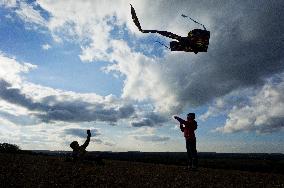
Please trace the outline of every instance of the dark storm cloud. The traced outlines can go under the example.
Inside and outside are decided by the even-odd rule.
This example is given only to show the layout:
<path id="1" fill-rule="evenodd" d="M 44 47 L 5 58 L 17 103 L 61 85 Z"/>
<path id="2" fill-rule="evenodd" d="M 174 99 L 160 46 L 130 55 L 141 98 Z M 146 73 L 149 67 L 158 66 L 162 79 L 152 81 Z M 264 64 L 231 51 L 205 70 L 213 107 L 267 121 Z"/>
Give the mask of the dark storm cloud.
<path id="1" fill-rule="evenodd" d="M 12 85 L 4 80 L 1 80 L 0 78 L 0 98 L 8 102 L 19 105 L 25 107 L 30 110 L 42 109 L 45 108 L 44 106 L 39 103 L 34 102 L 30 99 L 25 96 L 26 95 L 21 94 L 21 92 L 19 89 L 10 87 L 12 86 Z"/>
<path id="2" fill-rule="evenodd" d="M 168 59 L 170 66 L 167 70 L 171 71 L 172 75 L 165 79 L 168 82 L 179 92 L 178 99 L 182 104 L 184 103 L 198 106 L 209 102 L 213 99 L 223 96 L 236 89 L 251 87 L 258 87 L 264 84 L 264 80 L 284 70 L 284 55 L 283 51 L 284 41 L 284 1 L 224 1 L 224 3 L 216 3 L 216 5 L 206 1 L 202 7 L 199 2 L 195 8 L 209 15 L 211 22 L 210 26 L 211 36 L 208 52 L 198 54 L 194 64 L 173 65 L 172 61 L 185 61 L 189 54 L 180 56 L 178 59 Z M 178 82 L 171 83 L 171 79 Z"/>
<path id="3" fill-rule="evenodd" d="M 134 114 L 135 110 L 133 106 L 127 105 L 116 108 L 113 107 L 109 108 L 105 105 L 99 103 L 95 104 L 80 100 L 71 100 L 59 101 L 56 96 L 50 96 L 46 97 L 40 102 L 35 102 L 24 94 L 18 89 L 14 88 L 11 88 L 11 84 L 3 80 L 0 80 L 0 98 L 6 101 L 26 108 L 30 110 L 35 111 L 34 115 L 39 118 L 44 122 L 57 121 L 76 122 L 93 121 L 97 121 L 116 122 L 120 119 L 128 118 Z M 41 113 L 35 113 L 39 111 Z"/>
<path id="4" fill-rule="evenodd" d="M 87 136 L 86 129 L 76 128 L 71 128 L 67 129 L 64 129 L 64 134 L 69 135 L 76 136 L 82 138 L 86 138 Z M 100 135 L 99 131 L 96 129 L 92 129 L 90 130 L 91 132 L 92 137 L 94 137 Z"/>
<path id="5" fill-rule="evenodd" d="M 146 126 L 150 127 L 159 126 L 161 126 L 163 122 L 164 123 L 168 121 L 168 119 L 158 114 L 154 113 L 150 113 L 146 115 L 144 115 L 146 116 L 138 120 L 131 122 L 131 125 L 134 127 L 139 127 Z"/>
<path id="6" fill-rule="evenodd" d="M 13 124 L 28 125 L 33 125 L 37 123 L 39 123 L 39 122 L 36 118 L 32 118 L 28 116 L 24 115 L 13 114 L 5 112 L 0 111 L 0 116 L 5 118 L 6 119 L 10 120 L 8 121 L 15 123 Z"/>
<path id="7" fill-rule="evenodd" d="M 102 104 L 93 104 L 82 101 L 78 100 L 80 101 L 65 101 L 61 102 L 57 101 L 56 105 L 51 106 L 46 113 L 42 115 L 38 115 L 42 120 L 47 122 L 50 121 L 54 120 L 61 121 L 76 122 L 89 121 L 99 121 L 116 122 L 120 119 L 128 118 L 129 117 L 133 114 L 135 110 L 134 110 L 133 106 L 129 105 L 115 109 L 117 108 L 107 108 Z"/>
<path id="8" fill-rule="evenodd" d="M 282 131 L 284 130 L 284 117 L 271 117 L 267 119 L 263 124 L 255 125 L 253 122 L 251 126 L 242 127 L 238 127 L 237 129 L 232 129 L 231 132 L 249 131 L 255 131 L 259 133 L 264 133 L 264 134 Z M 227 127 L 224 127 L 224 129 L 225 131 Z"/>
<path id="9" fill-rule="evenodd" d="M 275 117 L 268 119 L 266 123 L 263 125 L 261 125 L 261 127 L 259 131 L 259 132 L 264 133 L 268 133 L 277 132 L 283 130 L 284 130 L 284 117 Z M 257 128 L 256 130 L 258 130 Z"/>
<path id="10" fill-rule="evenodd" d="M 233 109 L 226 112 L 227 118 L 224 127 L 218 129 L 224 132 L 253 131 L 264 133 L 270 133 L 283 130 L 283 110 L 281 106 L 284 102 L 284 99 L 277 96 L 266 96 L 264 92 L 262 97 L 256 93 L 261 91 L 263 86 L 269 82 L 268 79 L 273 79 L 279 75 L 283 78 L 284 66 L 284 55 L 283 51 L 284 47 L 284 1 L 272 1 L 256 0 L 254 1 L 219 1 L 199 1 L 199 3 L 188 3 L 194 9 L 200 11 L 199 16 L 205 15 L 210 17 L 210 23 L 207 29 L 211 31 L 210 45 L 207 53 L 201 53 L 192 58 L 193 54 L 185 54 L 171 55 L 167 62 L 166 70 L 171 73 L 164 79 L 173 90 L 177 92 L 177 101 L 180 105 L 178 110 L 183 110 L 185 106 L 200 106 L 205 104 L 209 104 L 216 99 L 223 99 L 230 94 L 232 99 L 227 102 L 228 109 Z M 252 94 L 245 92 L 241 95 L 249 101 L 244 107 L 239 105 L 237 100 L 234 103 L 234 98 L 240 96 L 232 94 L 248 90 L 257 92 Z M 278 102 L 273 105 L 268 107 L 261 104 L 269 104 L 272 98 Z M 261 99 L 255 104 L 250 104 L 256 97 Z M 266 93 L 271 93 L 275 92 L 271 88 Z M 263 107 L 262 114 L 256 113 Z M 260 119 L 263 118 L 261 123 L 255 119 Z M 196 12 L 191 15 L 198 15 Z M 194 61 L 188 64 L 187 61 Z M 275 85 L 281 85 L 281 82 Z"/>
<path id="11" fill-rule="evenodd" d="M 224 127 L 220 127 L 216 129 L 218 131 L 227 133 L 231 133 L 245 131 L 252 131 L 254 132 L 268 134 L 266 133 L 280 132 L 284 130 L 284 117 L 276 117 L 278 116 L 270 117 L 265 117 L 265 121 L 260 124 L 257 124 L 256 119 L 260 118 L 259 117 L 255 117 L 253 114 L 249 116 L 246 114 L 243 114 L 238 116 L 236 115 L 232 117 L 236 119 L 240 119 L 244 120 L 240 123 L 235 121 L 235 124 L 231 124 L 230 119 L 228 119 L 226 124 Z M 245 109 L 244 112 L 245 113 Z"/>
<path id="12" fill-rule="evenodd" d="M 170 138 L 168 137 L 163 136 L 151 135 L 146 135 L 142 136 L 135 136 L 133 137 L 137 140 L 145 141 L 154 142 L 161 142 L 170 140 Z"/>

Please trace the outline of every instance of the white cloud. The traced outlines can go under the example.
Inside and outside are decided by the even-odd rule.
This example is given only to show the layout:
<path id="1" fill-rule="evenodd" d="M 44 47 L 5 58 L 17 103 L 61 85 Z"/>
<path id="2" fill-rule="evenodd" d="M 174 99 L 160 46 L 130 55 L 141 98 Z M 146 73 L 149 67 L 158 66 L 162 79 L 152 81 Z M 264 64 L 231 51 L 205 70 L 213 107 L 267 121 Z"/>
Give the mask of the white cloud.
<path id="1" fill-rule="evenodd" d="M 55 89 L 31 83 L 25 80 L 23 73 L 27 73 L 36 67 L 28 63 L 20 63 L 14 58 L 1 54 L 0 59 L 0 120 L 1 142 L 8 142 L 17 144 L 26 149 L 59 149 L 70 150 L 69 145 L 75 136 L 70 136 L 62 137 L 62 132 L 66 129 L 89 129 L 93 126 L 87 121 L 109 121 L 114 122 L 124 118 L 130 118 L 129 114 L 133 114 L 135 109 L 128 103 L 113 95 L 101 96 L 94 93 L 79 93 Z M 99 137 L 101 144 L 92 144 L 89 149 L 99 149 L 103 150 L 106 148 L 115 146 L 115 142 L 110 139 L 103 137 Z M 70 118 L 62 119 L 66 113 L 62 114 L 62 112 L 74 113 Z M 40 121 L 47 118 L 54 122 L 45 123 Z M 74 120 L 81 124 L 72 123 Z M 90 112 L 96 112 L 92 114 L 86 115 Z M 84 142 L 83 138 L 80 142 Z"/>
<path id="2" fill-rule="evenodd" d="M 229 133 L 243 131 L 254 131 L 262 133 L 268 133 L 275 132 L 283 130 L 284 126 L 284 99 L 283 95 L 284 91 L 284 85 L 283 74 L 279 76 L 282 79 L 280 83 L 274 83 L 270 81 L 261 88 L 255 95 L 249 96 L 249 101 L 246 105 L 240 106 L 235 106 L 229 111 L 227 119 L 224 126 L 216 129 L 218 131 Z"/>
<path id="3" fill-rule="evenodd" d="M 157 129 L 153 127 L 138 127 L 140 128 L 136 128 L 136 129 L 131 131 L 130 134 L 133 135 L 154 135 Z"/>
<path id="4" fill-rule="evenodd" d="M 13 114 L 15 116 L 20 116 L 29 115 L 29 111 L 26 108 L 13 104 L 10 103 L 0 99 L 0 112 L 4 112 L 9 114 Z"/>
<path id="5" fill-rule="evenodd" d="M 82 61 L 87 61 L 104 60 L 107 55 L 107 51 L 111 46 L 109 45 L 110 31 L 112 28 L 108 22 L 115 22 L 113 19 L 113 16 L 117 15 L 117 18 L 120 19 L 126 15 L 122 11 L 129 8 L 128 3 L 126 7 L 124 7 L 124 1 L 108 1 L 104 2 L 98 1 L 67 1 L 38 1 L 39 5 L 46 10 L 51 13 L 51 16 L 47 26 L 52 33 L 53 36 L 58 38 L 60 36 L 65 39 L 69 40 L 70 38 L 75 40 L 80 43 L 82 51 L 80 57 Z"/>
<path id="6" fill-rule="evenodd" d="M 10 20 L 14 21 L 14 18 L 10 15 L 12 14 L 9 14 L 5 15 L 5 18 Z"/>
<path id="7" fill-rule="evenodd" d="M 52 47 L 48 44 L 44 44 L 41 46 L 43 50 L 48 50 Z"/>
<path id="8" fill-rule="evenodd" d="M 210 117 L 212 117 L 220 115 L 220 114 L 225 112 L 226 109 L 225 106 L 226 105 L 223 99 L 224 98 L 218 98 L 220 99 L 216 99 L 214 104 L 208 108 L 207 112 L 203 114 L 199 117 L 200 120 L 205 121 Z"/>
<path id="9" fill-rule="evenodd" d="M 112 95 L 106 96 L 100 96 L 94 93 L 85 93 L 83 94 L 69 91 L 65 91 L 42 86 L 31 83 L 25 80 L 22 73 L 26 73 L 36 66 L 26 63 L 19 63 L 14 59 L 0 54 L 0 94 L 1 102 L 4 106 L 1 107 L 1 112 L 5 113 L 5 116 L 12 121 L 17 121 L 15 116 L 23 115 L 43 121 L 47 122 L 62 121 L 73 122 L 96 121 L 103 121 L 115 123 L 121 119 L 126 119 L 131 117 L 135 112 L 133 105 Z M 31 123 L 35 123 L 32 120 Z"/>
<path id="10" fill-rule="evenodd" d="M 2 53 L 0 51 L 0 68 L 1 66 L 0 73 L 0 79 L 4 79 L 9 82 L 15 84 L 13 85 L 17 85 L 21 84 L 22 80 L 25 77 L 21 77 L 20 74 L 29 72 L 31 70 L 36 68 L 38 66 L 28 63 L 21 63 L 17 62 L 15 58 L 12 58 L 8 57 Z"/>
<path id="11" fill-rule="evenodd" d="M 248 104 L 249 103 L 249 99 L 248 96 L 256 95 L 255 94 L 256 92 L 250 88 L 246 89 L 236 90 L 227 95 L 217 98 L 212 102 L 208 108 L 207 112 L 206 112 L 197 118 L 205 122 L 209 118 L 217 117 L 221 115 L 226 115 L 229 113 L 233 106 L 240 108 Z"/>
<path id="12" fill-rule="evenodd" d="M 105 68 L 105 70 L 108 72 L 112 71 L 117 72 L 127 77 L 124 81 L 124 86 L 123 90 L 122 97 L 128 99 L 133 99 L 139 101 L 150 101 L 154 102 L 156 109 L 154 110 L 161 112 L 171 112 L 176 110 L 178 105 L 176 98 L 176 93 L 172 91 L 174 91 L 175 85 L 169 85 L 165 79 L 164 71 L 169 71 L 167 67 L 167 63 L 160 63 L 161 59 L 156 59 L 150 58 L 138 52 L 133 52 L 124 41 L 114 40 L 112 42 L 114 49 L 112 54 L 110 60 L 116 63 Z"/>
<path id="13" fill-rule="evenodd" d="M 34 9 L 34 7 L 32 5 L 28 4 L 25 2 L 20 2 L 19 4 L 19 8 L 15 11 L 18 16 L 24 21 L 27 23 L 37 24 L 38 25 L 42 26 L 46 26 L 47 22 L 41 15 L 39 11 Z"/>
<path id="14" fill-rule="evenodd" d="M 17 6 L 17 1 L 15 0 L 0 0 L 0 5 L 3 6 L 7 7 L 8 8 L 12 8 Z"/>
<path id="15" fill-rule="evenodd" d="M 133 137 L 137 140 L 139 140 L 147 142 L 164 142 L 170 140 L 170 137 L 163 136 L 153 135 L 148 135 L 146 136 L 135 136 Z"/>
<path id="16" fill-rule="evenodd" d="M 155 146 L 156 144 L 156 147 L 159 147 L 159 144 L 166 143 L 168 143 L 169 142 L 171 138 L 168 136 L 161 134 L 157 131 L 158 129 L 151 127 L 140 127 L 127 133 L 128 135 L 127 137 L 128 139 L 133 141 L 135 143 L 136 141 L 139 146 L 141 143 L 146 144 L 152 145 L 151 147 Z"/>

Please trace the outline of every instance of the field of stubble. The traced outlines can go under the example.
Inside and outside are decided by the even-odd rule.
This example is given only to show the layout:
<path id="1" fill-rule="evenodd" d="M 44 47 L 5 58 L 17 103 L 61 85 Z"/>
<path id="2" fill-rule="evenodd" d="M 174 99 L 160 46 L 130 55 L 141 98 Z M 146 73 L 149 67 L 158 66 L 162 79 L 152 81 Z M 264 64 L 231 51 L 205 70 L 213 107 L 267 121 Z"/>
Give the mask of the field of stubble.
<path id="1" fill-rule="evenodd" d="M 74 164 L 70 162 L 65 162 L 62 158 L 58 157 L 25 155 L 26 154 L 0 154 L 0 187 L 89 187 L 227 187 L 284 187 L 284 174 L 279 174 L 267 173 L 249 172 L 233 170 L 228 170 L 201 168 L 196 172 L 188 171 L 182 166 L 166 165 L 153 164 L 108 160 L 104 160 L 106 165 L 102 166 L 95 164 Z"/>

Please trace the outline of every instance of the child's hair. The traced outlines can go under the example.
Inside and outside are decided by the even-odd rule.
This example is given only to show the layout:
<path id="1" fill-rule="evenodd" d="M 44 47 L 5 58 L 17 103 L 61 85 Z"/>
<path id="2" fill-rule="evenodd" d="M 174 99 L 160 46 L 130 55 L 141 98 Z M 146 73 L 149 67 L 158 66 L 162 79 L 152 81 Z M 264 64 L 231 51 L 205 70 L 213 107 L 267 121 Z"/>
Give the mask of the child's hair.
<path id="1" fill-rule="evenodd" d="M 70 145 L 70 146 L 73 150 L 78 144 L 78 142 L 77 141 L 73 141 Z"/>
<path id="2" fill-rule="evenodd" d="M 193 117 L 191 118 L 195 119 L 195 113 L 188 113 L 187 116 L 189 117 Z"/>

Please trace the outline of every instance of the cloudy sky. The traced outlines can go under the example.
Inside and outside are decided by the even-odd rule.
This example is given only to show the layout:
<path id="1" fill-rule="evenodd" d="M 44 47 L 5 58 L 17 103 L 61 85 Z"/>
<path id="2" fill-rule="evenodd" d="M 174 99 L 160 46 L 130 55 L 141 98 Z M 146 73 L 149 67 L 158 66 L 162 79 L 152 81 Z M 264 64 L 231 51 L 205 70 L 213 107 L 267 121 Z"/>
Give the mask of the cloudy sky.
<path id="1" fill-rule="evenodd" d="M 172 116 L 177 114 L 183 117 L 189 112 L 196 112 L 198 127 L 196 134 L 198 151 L 235 152 L 284 152 L 284 47 L 284 2 L 280 0 L 270 1 L 262 0 L 248 1 L 210 1 L 138 0 L 134 1 L 120 0 L 106 1 L 86 0 L 82 1 L 62 0 L 57 1 L 49 0 L 23 1 L 11 0 L 0 0 L 0 142 L 14 143 L 25 149 L 70 150 L 69 143 L 74 140 L 84 142 L 86 129 L 91 129 L 93 136 L 88 150 L 113 151 L 127 151 L 131 150 L 150 151 L 185 151 L 184 139 Z M 207 53 L 199 53 L 171 52 L 155 41 L 167 44 L 171 41 L 156 34 L 141 34 L 132 22 L 129 2 L 133 5 L 143 28 L 165 30 L 184 36 L 191 30 L 200 26 L 180 16 L 186 14 L 204 24 L 211 33 L 210 44 Z"/>

